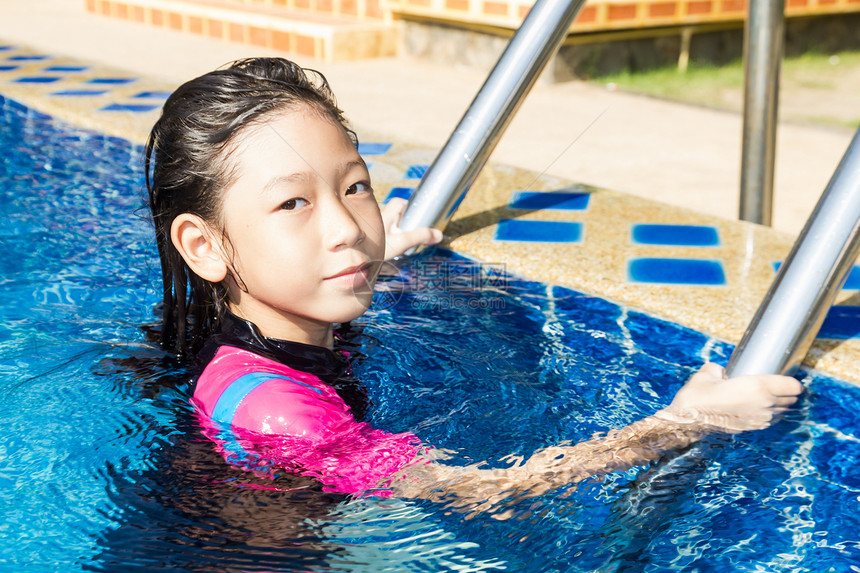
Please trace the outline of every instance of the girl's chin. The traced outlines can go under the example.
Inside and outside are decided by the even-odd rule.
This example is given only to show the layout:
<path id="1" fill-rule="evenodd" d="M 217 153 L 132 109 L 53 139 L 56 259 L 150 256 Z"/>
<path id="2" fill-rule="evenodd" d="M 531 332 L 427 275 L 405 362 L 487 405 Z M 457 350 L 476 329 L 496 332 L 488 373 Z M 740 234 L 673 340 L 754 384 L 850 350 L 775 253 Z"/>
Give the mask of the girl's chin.
<path id="1" fill-rule="evenodd" d="M 344 306 L 336 312 L 329 315 L 329 322 L 334 323 L 342 323 L 354 320 L 362 316 L 369 308 L 372 302 L 372 293 L 366 296 L 358 295 L 348 304 Z"/>

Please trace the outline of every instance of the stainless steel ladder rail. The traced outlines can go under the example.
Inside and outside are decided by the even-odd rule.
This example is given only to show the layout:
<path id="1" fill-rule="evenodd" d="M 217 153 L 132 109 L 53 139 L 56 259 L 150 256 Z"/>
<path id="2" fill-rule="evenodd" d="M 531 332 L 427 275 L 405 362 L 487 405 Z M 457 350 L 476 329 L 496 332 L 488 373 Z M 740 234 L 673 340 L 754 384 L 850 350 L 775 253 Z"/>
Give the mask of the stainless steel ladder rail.
<path id="1" fill-rule="evenodd" d="M 860 252 L 860 129 L 858 129 L 836 170 L 788 256 L 782 265 L 770 289 L 729 361 L 726 370 L 728 377 L 750 374 L 792 373 L 800 364 L 818 332 L 824 319 Z"/>
<path id="2" fill-rule="evenodd" d="M 537 0 L 511 40 L 492 71 L 441 151 L 427 171 L 411 199 L 400 225 L 404 231 L 424 227 L 443 228 L 484 166 L 520 105 L 566 36 L 571 25 L 586 0 Z"/>
<path id="3" fill-rule="evenodd" d="M 744 30 L 744 89 L 739 219 L 770 226 L 772 221 L 773 186 L 775 161 L 779 80 L 784 41 L 784 12 L 785 0 L 750 0 Z"/>

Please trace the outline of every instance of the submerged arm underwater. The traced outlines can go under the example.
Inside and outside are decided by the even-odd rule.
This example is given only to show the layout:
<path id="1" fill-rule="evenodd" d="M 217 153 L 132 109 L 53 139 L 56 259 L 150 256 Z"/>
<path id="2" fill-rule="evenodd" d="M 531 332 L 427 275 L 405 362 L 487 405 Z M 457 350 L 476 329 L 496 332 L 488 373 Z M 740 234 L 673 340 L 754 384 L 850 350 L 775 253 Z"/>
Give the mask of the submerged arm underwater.
<path id="1" fill-rule="evenodd" d="M 535 496 L 586 479 L 658 460 L 666 452 L 681 449 L 694 443 L 710 433 L 736 433 L 769 427 L 797 398 L 803 387 L 796 379 L 775 375 L 743 376 L 725 380 L 721 366 L 706 363 L 678 392 L 670 405 L 654 414 L 625 427 L 577 444 L 552 446 L 539 450 L 523 462 L 508 468 L 494 469 L 481 468 L 479 464 L 457 467 L 438 462 L 431 451 L 427 457 L 405 469 L 390 486 L 396 496 L 432 499 L 473 511 L 487 510 L 506 500 Z"/>

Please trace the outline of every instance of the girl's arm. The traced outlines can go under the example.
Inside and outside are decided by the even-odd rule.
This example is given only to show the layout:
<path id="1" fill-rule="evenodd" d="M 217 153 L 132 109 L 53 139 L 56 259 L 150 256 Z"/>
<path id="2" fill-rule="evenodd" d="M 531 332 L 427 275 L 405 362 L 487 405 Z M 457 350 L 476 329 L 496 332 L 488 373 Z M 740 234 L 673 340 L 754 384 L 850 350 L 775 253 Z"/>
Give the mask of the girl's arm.
<path id="1" fill-rule="evenodd" d="M 657 460 L 666 452 L 686 447 L 712 432 L 738 433 L 743 431 L 766 428 L 797 399 L 802 387 L 796 379 L 775 375 L 745 376 L 723 380 L 723 368 L 714 364 L 705 364 L 677 394 L 669 406 L 653 415 L 620 429 L 578 444 L 554 446 L 540 450 L 522 463 L 509 468 L 485 469 L 475 465 L 461 467 L 446 465 L 436 460 L 433 453 L 407 468 L 391 486 L 396 495 L 449 501 L 454 506 L 467 506 L 475 510 L 488 509 L 503 499 L 532 496 L 585 479 Z"/>

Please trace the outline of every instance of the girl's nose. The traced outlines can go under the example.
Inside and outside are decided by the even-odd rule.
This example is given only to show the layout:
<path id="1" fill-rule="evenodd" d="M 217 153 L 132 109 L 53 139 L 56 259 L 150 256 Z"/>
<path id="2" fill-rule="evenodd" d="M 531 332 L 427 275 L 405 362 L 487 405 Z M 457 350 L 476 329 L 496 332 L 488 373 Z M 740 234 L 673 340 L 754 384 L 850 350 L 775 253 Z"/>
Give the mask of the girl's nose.
<path id="1" fill-rule="evenodd" d="M 331 202 L 331 207 L 323 223 L 326 229 L 327 237 L 327 247 L 332 250 L 355 246 L 361 243 L 365 237 L 360 213 L 356 212 L 353 208 L 341 200 L 336 199 Z"/>

